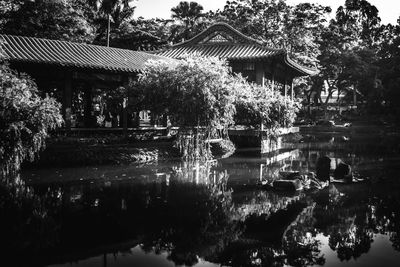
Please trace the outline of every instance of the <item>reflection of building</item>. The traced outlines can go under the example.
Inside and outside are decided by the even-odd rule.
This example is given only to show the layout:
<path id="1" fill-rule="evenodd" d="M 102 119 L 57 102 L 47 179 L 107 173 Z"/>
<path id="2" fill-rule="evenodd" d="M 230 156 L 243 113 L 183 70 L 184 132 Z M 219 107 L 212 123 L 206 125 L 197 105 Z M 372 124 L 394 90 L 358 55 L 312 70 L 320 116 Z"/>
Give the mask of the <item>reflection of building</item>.
<path id="1" fill-rule="evenodd" d="M 228 61 L 234 72 L 241 73 L 250 81 L 261 85 L 269 83 L 273 87 L 282 88 L 286 96 L 288 87 L 292 85 L 292 82 L 295 77 L 311 75 L 315 74 L 315 71 L 300 65 L 292 60 L 288 55 L 286 49 L 277 49 L 268 47 L 263 43 L 244 35 L 227 24 L 223 23 L 216 23 L 191 39 L 181 43 L 173 45 L 171 48 L 157 52 L 158 55 L 174 58 L 179 58 L 185 55 L 196 54 L 203 56 L 217 57 Z"/>
<path id="2" fill-rule="evenodd" d="M 124 94 L 120 86 L 126 86 L 130 80 L 135 78 L 142 69 L 146 61 L 150 59 L 161 59 L 172 62 L 170 59 L 142 52 L 79 43 L 6 35 L 0 35 L 0 43 L 6 58 L 10 63 L 12 67 L 22 72 L 26 72 L 33 77 L 44 95 L 51 95 L 58 99 L 63 105 L 63 113 L 67 128 L 74 127 L 122 127 L 125 121 L 126 126 L 133 126 L 134 120 L 133 114 L 126 114 L 123 110 L 123 100 Z M 144 119 L 144 121 L 148 121 L 147 114 L 140 114 Z"/>

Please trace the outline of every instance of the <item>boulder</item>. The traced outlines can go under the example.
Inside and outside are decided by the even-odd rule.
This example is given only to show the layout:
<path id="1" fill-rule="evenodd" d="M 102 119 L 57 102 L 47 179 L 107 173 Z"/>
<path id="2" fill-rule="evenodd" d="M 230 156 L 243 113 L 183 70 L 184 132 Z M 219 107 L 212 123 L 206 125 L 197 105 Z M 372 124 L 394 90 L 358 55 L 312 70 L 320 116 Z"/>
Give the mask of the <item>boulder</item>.
<path id="1" fill-rule="evenodd" d="M 299 179 L 295 179 L 293 180 L 275 180 L 273 183 L 273 188 L 278 190 L 285 191 L 292 191 L 301 190 L 303 187 L 301 182 Z"/>
<path id="2" fill-rule="evenodd" d="M 352 179 L 352 175 L 351 166 L 343 162 L 339 162 L 339 163 L 334 171 L 334 178 L 337 180 L 342 180 L 351 181 Z"/>
<path id="3" fill-rule="evenodd" d="M 316 125 L 321 126 L 331 127 L 335 126 L 335 122 L 332 120 L 320 120 L 316 122 Z"/>
<path id="4" fill-rule="evenodd" d="M 321 181 L 329 181 L 330 177 L 330 169 L 331 159 L 328 157 L 324 156 L 322 157 L 321 157 L 317 160 L 316 173 L 317 178 Z"/>
<path id="5" fill-rule="evenodd" d="M 279 172 L 279 173 L 283 180 L 289 180 L 300 179 L 302 178 L 299 172 L 297 171 L 283 171 Z"/>

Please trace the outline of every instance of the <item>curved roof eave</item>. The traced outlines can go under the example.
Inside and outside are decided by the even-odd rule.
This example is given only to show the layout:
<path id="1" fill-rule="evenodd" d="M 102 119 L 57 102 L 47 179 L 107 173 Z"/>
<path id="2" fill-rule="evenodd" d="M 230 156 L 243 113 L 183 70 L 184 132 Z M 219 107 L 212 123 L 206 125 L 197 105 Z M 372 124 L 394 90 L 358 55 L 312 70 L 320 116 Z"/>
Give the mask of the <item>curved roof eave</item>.
<path id="1" fill-rule="evenodd" d="M 284 58 L 284 62 L 289 66 L 295 70 L 301 75 L 298 76 L 313 76 L 319 73 L 319 71 L 314 69 L 309 68 L 305 66 L 301 65 L 293 60 L 286 54 L 285 54 Z"/>

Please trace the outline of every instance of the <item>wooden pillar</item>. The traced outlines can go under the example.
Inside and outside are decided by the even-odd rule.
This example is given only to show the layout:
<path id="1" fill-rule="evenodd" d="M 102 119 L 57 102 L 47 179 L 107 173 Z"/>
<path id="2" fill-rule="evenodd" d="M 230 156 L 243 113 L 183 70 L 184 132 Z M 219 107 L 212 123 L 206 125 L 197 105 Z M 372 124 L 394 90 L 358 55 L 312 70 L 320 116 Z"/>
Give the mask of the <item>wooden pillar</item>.
<path id="1" fill-rule="evenodd" d="M 123 115 L 122 113 L 123 129 L 124 136 L 127 140 L 128 136 L 128 113 L 127 115 L 128 98 L 126 97 L 124 97 L 123 102 Z"/>
<path id="2" fill-rule="evenodd" d="M 275 90 L 275 70 L 273 70 L 272 73 L 271 82 L 271 86 L 272 90 Z"/>
<path id="3" fill-rule="evenodd" d="M 66 130 L 70 130 L 71 128 L 71 121 L 72 109 L 71 111 L 72 103 L 72 74 L 70 71 L 66 71 L 64 74 L 63 103 L 63 104 L 62 108 L 65 122 L 65 126 Z"/>
<path id="4" fill-rule="evenodd" d="M 259 85 L 264 86 L 264 80 L 265 76 L 264 72 L 265 73 L 263 64 L 261 62 L 257 62 L 255 63 L 256 79 L 256 83 Z"/>
<path id="5" fill-rule="evenodd" d="M 84 91 L 84 104 L 85 102 L 84 109 L 84 119 L 85 127 L 92 127 L 95 125 L 92 125 L 93 118 L 92 117 L 92 85 L 90 84 L 85 84 Z"/>
<path id="6" fill-rule="evenodd" d="M 129 85 L 130 80 L 129 77 L 126 77 L 126 80 L 125 80 L 123 85 L 125 90 L 125 95 L 123 99 L 123 106 L 122 104 L 123 110 L 122 118 L 123 124 L 123 131 L 125 139 L 129 138 L 128 137 L 128 92 L 127 92 Z"/>
<path id="7" fill-rule="evenodd" d="M 287 79 L 285 76 L 284 85 L 284 91 L 285 105 L 286 106 L 287 102 L 286 104 L 287 100 L 287 88 L 288 84 Z"/>
<path id="8" fill-rule="evenodd" d="M 275 89 L 275 68 L 274 61 L 272 61 L 270 66 L 271 70 L 271 87 L 274 92 Z"/>
<path id="9" fill-rule="evenodd" d="M 294 91 L 293 82 L 293 78 L 291 81 L 291 100 L 295 99 L 294 98 Z"/>

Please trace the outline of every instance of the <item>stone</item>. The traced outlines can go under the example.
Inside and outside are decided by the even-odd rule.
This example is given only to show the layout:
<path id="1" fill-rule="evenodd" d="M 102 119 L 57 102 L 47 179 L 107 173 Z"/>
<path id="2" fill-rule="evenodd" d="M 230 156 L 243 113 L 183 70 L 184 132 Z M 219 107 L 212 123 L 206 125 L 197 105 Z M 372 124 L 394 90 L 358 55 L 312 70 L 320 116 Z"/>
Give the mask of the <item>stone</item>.
<path id="1" fill-rule="evenodd" d="M 273 183 L 273 185 L 274 189 L 278 190 L 287 191 L 292 191 L 301 190 L 302 188 L 302 184 L 300 180 L 299 179 L 295 179 L 293 180 L 275 180 Z"/>
<path id="2" fill-rule="evenodd" d="M 334 178 L 337 180 L 342 180 L 351 181 L 352 179 L 352 175 L 351 166 L 343 162 L 339 162 L 335 170 L 334 171 Z"/>
<path id="3" fill-rule="evenodd" d="M 288 180 L 301 179 L 301 176 L 299 172 L 297 171 L 283 171 L 279 172 L 279 173 L 283 180 Z"/>
<path id="4" fill-rule="evenodd" d="M 329 157 L 325 156 L 321 157 L 317 160 L 316 173 L 317 178 L 321 181 L 329 181 L 330 179 L 330 170 L 331 160 Z"/>
<path id="5" fill-rule="evenodd" d="M 331 127 L 335 126 L 335 122 L 332 120 L 320 120 L 316 122 L 316 125 L 321 126 Z"/>

